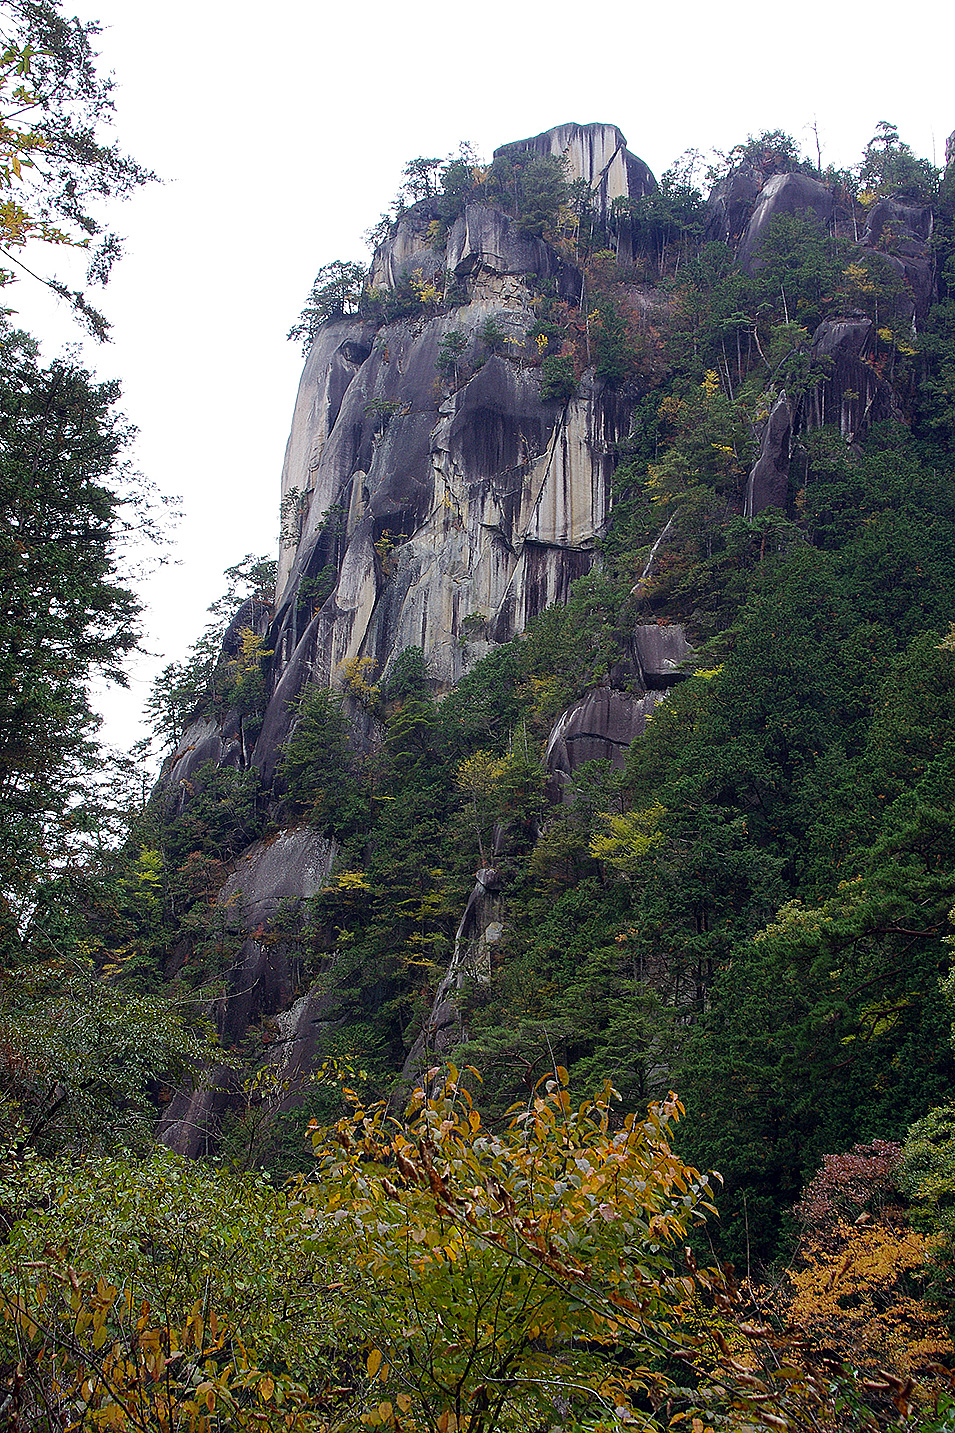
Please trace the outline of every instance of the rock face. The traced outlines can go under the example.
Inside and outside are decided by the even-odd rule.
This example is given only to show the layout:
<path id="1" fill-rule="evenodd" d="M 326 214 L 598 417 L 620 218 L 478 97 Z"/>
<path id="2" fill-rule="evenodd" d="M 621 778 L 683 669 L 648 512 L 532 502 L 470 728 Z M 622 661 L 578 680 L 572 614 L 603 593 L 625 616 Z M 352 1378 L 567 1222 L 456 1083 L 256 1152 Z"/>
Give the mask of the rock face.
<path id="1" fill-rule="evenodd" d="M 575 306 L 582 294 L 582 273 L 556 247 L 526 234 L 500 208 L 472 201 L 448 228 L 435 201 L 425 200 L 405 212 L 375 253 L 370 279 L 392 321 L 345 317 L 322 325 L 308 355 L 299 389 L 282 474 L 283 539 L 274 612 L 252 602 L 238 614 L 224 640 L 233 653 L 250 625 L 271 652 L 266 711 L 254 739 L 239 712 L 193 722 L 165 774 L 165 786 L 181 809 L 203 764 L 257 768 L 280 820 L 281 787 L 271 785 L 298 695 L 309 685 L 346 687 L 347 664 L 366 662 L 369 679 L 383 681 L 402 651 L 419 648 L 434 694 L 445 694 L 496 644 L 508 641 L 594 567 L 610 515 L 610 476 L 633 422 L 637 393 L 609 388 L 585 371 L 572 397 L 559 402 L 543 397 L 541 355 L 533 339 L 541 291 Z M 335 846 L 310 828 L 294 828 L 246 850 L 218 897 L 218 913 L 236 951 L 213 1012 L 223 1044 L 239 1045 L 257 1024 L 279 1032 L 270 1058 L 290 1088 L 313 1067 L 334 1024 L 332 982 L 302 971 L 283 931 L 331 875 Z M 788 503 L 790 452 L 801 431 L 834 423 L 850 444 L 872 423 L 901 416 L 897 394 L 879 369 L 874 321 L 862 312 L 832 313 L 813 333 L 808 361 L 819 381 L 771 394 L 742 506 L 746 518 Z M 557 719 L 545 747 L 552 799 L 571 800 L 575 774 L 587 761 L 606 760 L 618 769 L 670 687 L 688 675 L 693 654 L 682 625 L 641 621 L 635 625 L 606 684 L 586 693 Z M 767 233 L 777 215 L 804 215 L 845 237 L 830 190 L 803 172 L 765 175 L 743 163 L 713 188 L 705 236 L 736 248 L 742 269 L 756 275 Z M 495 152 L 566 158 L 568 178 L 585 181 L 621 259 L 629 258 L 632 233 L 613 201 L 639 199 L 657 186 L 615 125 L 565 124 Z M 500 874 L 490 866 L 478 874 L 457 931 L 452 960 L 403 1073 L 410 1080 L 462 1038 L 457 993 L 465 976 L 485 981 L 508 934 Z M 883 256 L 900 279 L 896 313 L 917 329 L 934 295 L 931 209 L 891 195 L 871 207 L 858 247 Z M 206 1150 L 236 1093 L 235 1074 L 225 1065 L 209 1071 L 201 1089 L 174 1097 L 160 1135 L 172 1147 L 192 1155 Z M 630 593 L 637 607 L 678 532 L 679 513 L 660 530 Z M 645 284 L 627 292 L 635 319 L 659 318 L 674 301 Z M 348 707 L 358 745 L 371 749 L 380 735 L 373 717 L 355 702 Z M 446 303 L 418 302 L 430 283 Z M 945 152 L 955 166 L 955 134 Z"/>
<path id="2" fill-rule="evenodd" d="M 225 977 L 225 991 L 212 1010 L 221 1044 L 227 1048 L 243 1040 L 252 1022 L 270 1018 L 292 1006 L 295 1013 L 284 1017 L 283 1058 L 294 1075 L 309 1067 L 319 1039 L 319 996 L 311 996 L 291 1006 L 302 978 L 290 943 L 280 937 L 281 926 L 294 921 L 306 900 L 317 892 L 327 879 L 335 857 L 335 845 L 307 826 L 283 831 L 272 841 L 255 843 L 243 856 L 216 899 L 225 929 L 235 931 L 239 948 Z M 220 1116 L 235 1101 L 235 1073 L 225 1065 L 209 1070 L 196 1089 L 175 1094 L 160 1125 L 159 1140 L 181 1153 L 195 1157 L 216 1140 Z"/>
<path id="3" fill-rule="evenodd" d="M 634 627 L 632 644 L 642 683 L 648 690 L 658 690 L 667 688 L 688 675 L 688 665 L 693 654 L 693 650 L 687 641 L 683 625 L 677 624 L 655 623 Z"/>
<path id="4" fill-rule="evenodd" d="M 745 273 L 755 273 L 760 266 L 759 249 L 773 220 L 780 215 L 802 215 L 815 219 L 821 227 L 826 227 L 834 215 L 834 203 L 831 193 L 824 185 L 804 174 L 791 172 L 773 175 L 762 187 L 752 215 L 746 228 L 738 254 L 738 262 Z"/>
<path id="5" fill-rule="evenodd" d="M 545 759 L 555 794 L 561 799 L 569 799 L 571 782 L 576 771 L 586 762 L 594 760 L 610 760 L 617 769 L 622 769 L 629 744 L 645 729 L 649 715 L 663 694 L 654 690 L 641 697 L 602 687 L 588 693 L 561 715 L 551 732 L 546 746 Z"/>
<path id="6" fill-rule="evenodd" d="M 451 227 L 440 255 L 430 247 L 431 206 L 426 200 L 405 214 L 374 257 L 373 283 L 393 290 L 410 274 L 445 275 L 460 287 L 466 301 L 437 317 L 426 310 L 375 330 L 357 317 L 324 325 L 309 354 L 297 399 L 283 473 L 284 539 L 273 628 L 275 693 L 253 759 L 266 775 L 287 729 L 288 703 L 307 682 L 334 683 L 344 661 L 369 657 L 380 677 L 405 647 L 421 647 L 434 690 L 447 691 L 494 643 L 510 639 L 544 606 L 565 599 L 571 583 L 589 570 L 608 516 L 613 449 L 630 422 L 630 403 L 584 377 L 577 396 L 565 404 L 542 399 L 539 355 L 526 336 L 534 321 L 533 296 L 542 282 L 569 300 L 579 296 L 581 274 L 543 240 L 524 237 L 504 213 L 484 203 L 472 203 Z M 637 197 L 656 182 L 613 125 L 567 125 L 516 145 L 540 153 L 568 155 L 571 174 L 586 179 L 605 208 L 619 195 Z M 455 382 L 443 384 L 436 370 L 441 343 L 449 333 L 462 345 Z M 490 345 L 481 336 L 490 321 L 499 337 Z"/>
<path id="7" fill-rule="evenodd" d="M 789 473 L 790 450 L 793 427 L 793 411 L 784 391 L 774 403 L 763 431 L 759 458 L 750 472 L 745 493 L 744 516 L 751 518 L 768 507 L 786 508 Z"/>
<path id="8" fill-rule="evenodd" d="M 873 321 L 863 314 L 852 314 L 842 318 L 824 321 L 814 332 L 810 356 L 813 362 L 824 364 L 826 375 L 805 399 L 804 425 L 808 427 L 836 425 L 847 442 L 852 442 L 867 426 L 891 418 L 900 420 L 902 416 L 895 391 L 866 360 L 871 351 L 875 335 Z"/>
<path id="9" fill-rule="evenodd" d="M 434 692 L 447 692 L 492 646 L 519 634 L 539 611 L 568 597 L 571 584 L 590 570 L 609 517 L 610 479 L 618 446 L 629 430 L 634 396 L 605 387 L 585 372 L 572 399 L 559 402 L 542 398 L 540 352 L 530 339 L 540 287 L 573 303 L 580 297 L 582 274 L 549 243 L 523 234 L 507 215 L 487 203 L 471 202 L 433 248 L 435 205 L 424 200 L 406 211 L 374 256 L 370 283 L 387 295 L 413 284 L 452 287 L 461 302 L 439 314 L 425 303 L 384 325 L 348 317 L 323 324 L 308 355 L 297 396 L 282 477 L 283 538 L 274 616 L 267 632 L 259 612 L 240 613 L 232 638 L 251 623 L 274 653 L 268 671 L 269 701 L 252 750 L 238 717 L 192 725 L 165 776 L 166 786 L 188 799 L 190 778 L 205 761 L 255 767 L 269 785 L 293 720 L 289 705 L 308 684 L 343 685 L 343 663 L 370 659 L 372 679 L 386 678 L 392 662 L 406 648 L 420 648 Z M 247 851 L 217 899 L 225 926 L 236 933 L 237 951 L 214 1012 L 222 1042 L 237 1045 L 255 1023 L 280 1021 L 283 1079 L 310 1068 L 328 1025 L 328 999 L 319 987 L 305 988 L 281 933 L 284 921 L 327 879 L 335 851 L 313 831 L 299 828 Z M 615 197 L 638 198 L 656 184 L 613 125 L 565 125 L 515 146 L 538 154 L 567 155 L 569 178 L 585 179 L 606 218 Z M 621 754 L 642 723 L 639 699 L 606 692 L 570 721 L 563 743 L 568 771 L 589 755 Z M 494 882 L 479 880 L 459 928 L 452 984 L 443 990 L 421 1048 L 440 1048 L 441 1001 L 453 1008 L 453 985 L 465 967 L 479 978 L 502 931 Z M 206 1089 L 175 1097 L 163 1124 L 163 1139 L 183 1152 L 199 1152 L 235 1093 L 224 1071 L 210 1071 Z M 355 705 L 351 711 L 359 742 L 375 743 L 374 720 Z M 438 373 L 441 345 L 452 334 L 459 348 L 453 373 Z"/>
<path id="10" fill-rule="evenodd" d="M 492 866 L 477 871 L 475 883 L 456 933 L 454 952 L 448 971 L 439 983 L 428 1017 L 404 1065 L 399 1093 L 405 1092 L 433 1059 L 445 1056 L 465 1036 L 457 997 L 466 977 L 484 984 L 490 980 L 493 954 L 506 940 L 506 927 L 502 919 L 501 881 L 498 871 Z"/>
<path id="11" fill-rule="evenodd" d="M 903 291 L 910 295 L 908 307 L 916 326 L 924 320 L 933 297 L 934 283 L 934 263 L 931 245 L 934 219 L 932 207 L 901 198 L 889 196 L 878 201 L 869 212 L 863 243 L 866 247 L 881 253 L 902 279 Z"/>
<path id="12" fill-rule="evenodd" d="M 713 187 L 708 199 L 705 238 L 707 242 L 723 242 L 734 248 L 742 237 L 751 216 L 764 181 L 761 173 L 752 165 L 740 164 Z"/>
<path id="13" fill-rule="evenodd" d="M 567 163 L 568 177 L 572 180 L 583 180 L 590 186 L 593 202 L 601 221 L 609 219 L 614 198 L 636 199 L 657 188 L 656 181 L 646 164 L 627 149 L 626 139 L 617 126 L 601 123 L 569 123 L 558 126 L 539 135 L 502 146 L 495 151 L 495 158 L 517 151 L 526 151 L 546 157 L 564 157 Z"/>

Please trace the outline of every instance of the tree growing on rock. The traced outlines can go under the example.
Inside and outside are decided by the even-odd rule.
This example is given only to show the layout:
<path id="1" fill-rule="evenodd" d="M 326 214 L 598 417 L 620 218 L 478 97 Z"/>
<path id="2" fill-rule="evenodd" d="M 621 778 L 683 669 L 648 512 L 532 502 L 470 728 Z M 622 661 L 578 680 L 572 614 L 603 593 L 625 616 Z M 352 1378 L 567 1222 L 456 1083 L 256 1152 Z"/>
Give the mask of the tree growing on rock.
<path id="1" fill-rule="evenodd" d="M 323 324 L 337 318 L 358 313 L 365 279 L 365 269 L 357 263 L 341 260 L 335 260 L 322 267 L 317 274 L 300 317 L 287 334 L 289 340 L 299 340 L 302 344 L 303 352 L 307 353 Z"/>

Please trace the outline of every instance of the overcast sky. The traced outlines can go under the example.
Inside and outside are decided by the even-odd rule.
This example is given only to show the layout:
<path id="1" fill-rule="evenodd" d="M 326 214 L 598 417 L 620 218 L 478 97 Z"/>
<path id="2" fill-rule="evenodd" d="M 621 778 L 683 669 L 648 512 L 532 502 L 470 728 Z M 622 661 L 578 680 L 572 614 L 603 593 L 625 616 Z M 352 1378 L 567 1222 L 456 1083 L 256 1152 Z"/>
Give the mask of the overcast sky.
<path id="1" fill-rule="evenodd" d="M 106 701 L 108 738 L 125 746 L 139 735 L 137 718 L 156 667 L 181 657 L 205 624 L 205 608 L 222 592 L 222 572 L 248 552 L 273 553 L 277 539 L 280 471 L 302 356 L 286 339 L 318 267 L 336 258 L 367 259 L 362 236 L 390 203 L 408 157 L 447 154 L 469 139 L 485 158 L 499 144 L 569 121 L 616 123 L 657 176 L 686 148 L 724 149 L 765 128 L 783 128 L 814 154 L 813 121 L 818 124 L 824 163 L 853 164 L 881 118 L 894 122 L 918 154 L 943 161 L 945 138 L 955 127 L 952 8 L 938 4 L 911 13 L 876 0 L 860 9 L 807 0 L 799 6 L 640 3 L 605 0 L 601 6 L 499 3 L 388 5 L 379 1 L 274 0 L 266 5 L 234 0 L 90 0 L 81 17 L 102 22 L 101 62 L 118 80 L 116 133 L 124 147 L 163 179 L 112 213 L 112 224 L 127 235 L 127 255 L 100 304 L 114 324 L 114 342 L 105 348 L 84 344 L 85 359 L 103 376 L 122 379 L 125 412 L 140 430 L 134 461 L 163 491 L 181 495 L 185 515 L 175 534 L 172 561 L 148 584 L 147 647 L 153 658 L 137 663 L 129 695 Z M 24 281 L 4 295 L 51 354 L 79 336 L 66 318 Z"/>

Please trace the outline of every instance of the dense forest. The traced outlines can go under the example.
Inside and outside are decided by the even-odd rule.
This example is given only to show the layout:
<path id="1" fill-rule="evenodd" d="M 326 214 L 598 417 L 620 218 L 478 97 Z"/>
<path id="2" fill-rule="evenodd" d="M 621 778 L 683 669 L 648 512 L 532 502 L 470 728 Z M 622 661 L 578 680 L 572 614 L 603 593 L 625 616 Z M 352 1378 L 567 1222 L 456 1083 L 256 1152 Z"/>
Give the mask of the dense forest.
<path id="1" fill-rule="evenodd" d="M 310 351 L 332 328 L 365 354 L 440 324 L 427 390 L 449 414 L 492 373 L 517 373 L 555 416 L 585 402 L 624 415 L 609 441 L 610 511 L 580 577 L 511 636 L 472 610 L 454 635 L 459 680 L 438 680 L 423 647 L 352 657 L 285 696 L 281 621 L 333 620 L 350 510 L 330 505 L 282 619 L 272 556 L 240 560 L 191 655 L 158 678 L 147 710 L 166 764 L 152 791 L 98 747 L 87 682 L 97 672 L 119 679 L 140 632 L 130 536 L 155 533 L 146 491 L 127 473 L 119 393 L 67 357 L 44 365 L 35 342 L 3 319 L 0 385 L 0 959 L 0 1427 L 18 1430 L 394 1429 L 396 1433 L 491 1433 L 495 1429 L 955 1429 L 955 967 L 955 163 L 936 171 L 883 122 L 853 169 L 821 171 L 784 132 L 762 132 L 705 165 L 693 154 L 604 204 L 561 158 L 507 145 L 486 165 L 472 152 L 409 161 L 396 203 L 370 235 L 375 262 L 325 265 L 291 334 Z M 90 245 L 90 282 L 104 282 L 119 243 L 90 217 L 90 196 L 119 196 L 152 177 L 104 137 L 112 101 L 95 68 L 95 28 L 64 18 L 54 0 L 0 2 L 0 247 L 14 282 L 27 241 Z M 457 326 L 478 281 L 431 260 L 381 278 L 401 223 L 440 257 L 463 218 L 480 210 L 538 258 L 516 287 L 532 322 Z M 280 853 L 291 831 L 324 853 L 318 889 L 238 920 L 246 853 Z M 615 754 L 554 767 L 555 733 L 593 695 L 643 704 L 643 729 Z M 372 534 L 377 589 L 397 587 L 408 532 L 379 523 Z M 243 963 L 250 942 L 282 964 L 285 1006 L 268 1007 Z M 403 398 L 375 396 L 363 405 L 377 450 L 409 419 Z M 290 1060 L 287 1008 L 311 1001 L 318 1032 L 307 1059 Z M 753 227 L 757 200 L 787 179 L 807 199 Z M 176 1151 L 172 1112 L 205 1110 L 195 1158 Z M 301 544 L 304 496 L 293 487 L 282 504 L 286 550 Z M 677 658 L 657 681 L 633 634 L 654 634 Z M 86 294 L 47 280 L 94 332 L 105 331 Z"/>

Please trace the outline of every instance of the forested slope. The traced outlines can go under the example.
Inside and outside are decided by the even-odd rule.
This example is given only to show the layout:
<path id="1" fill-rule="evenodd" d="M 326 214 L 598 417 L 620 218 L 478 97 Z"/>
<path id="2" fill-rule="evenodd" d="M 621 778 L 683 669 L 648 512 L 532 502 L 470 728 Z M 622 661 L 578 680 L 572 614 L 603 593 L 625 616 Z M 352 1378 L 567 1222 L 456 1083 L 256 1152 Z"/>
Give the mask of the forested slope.
<path id="1" fill-rule="evenodd" d="M 955 166 L 940 175 L 883 124 L 853 171 L 818 173 L 780 132 L 753 137 L 716 163 L 705 200 L 687 163 L 656 181 L 611 125 L 566 126 L 477 160 L 411 161 L 396 214 L 383 219 L 370 272 L 342 262 L 323 269 L 297 328 L 309 352 L 285 469 L 280 564 L 245 559 L 190 660 L 163 673 L 150 705 L 168 755 L 159 783 L 118 841 L 89 844 L 12 895 L 4 1021 L 11 1156 L 4 1197 L 13 1250 L 4 1297 L 36 1411 L 49 1362 L 80 1427 L 374 1427 L 483 1428 L 558 1416 L 597 1426 L 946 1427 L 954 1184 L 951 920 L 955 888 Z M 103 1187 L 110 1189 L 105 1229 L 91 1233 Z M 615 1117 L 612 1088 L 637 1117 Z"/>
<path id="2" fill-rule="evenodd" d="M 741 145 L 705 204 L 684 175 L 605 205 L 567 184 L 555 160 L 505 146 L 486 176 L 456 160 L 384 235 L 369 283 L 411 249 L 391 288 L 332 295 L 310 316 L 316 343 L 378 329 L 370 351 L 461 335 L 455 362 L 431 358 L 434 411 L 500 435 L 508 424 L 585 430 L 613 471 L 606 507 L 591 512 L 588 542 L 550 546 L 546 564 L 584 558 L 591 569 L 556 607 L 526 594 L 512 641 L 501 608 L 474 612 L 484 559 L 470 526 L 494 533 L 481 451 L 457 478 L 470 494 L 464 514 L 431 496 L 411 516 L 395 482 L 409 442 L 386 447 L 397 424 L 415 422 L 421 357 L 409 359 L 388 419 L 359 365 L 361 414 L 384 430 L 371 450 L 364 500 L 349 478 L 333 543 L 293 536 L 290 591 L 271 626 L 261 593 L 245 637 L 231 636 L 218 679 L 241 692 L 214 691 L 176 751 L 167 781 L 181 809 L 166 834 L 168 876 L 198 868 L 194 834 L 205 828 L 205 862 L 229 861 L 253 833 L 233 787 L 264 821 L 288 830 L 282 870 L 308 865 L 317 893 L 241 866 L 216 908 L 225 927 L 240 894 L 265 920 L 267 942 L 241 948 L 231 979 L 241 994 L 219 1003 L 220 1032 L 235 1041 L 302 991 L 285 1075 L 298 1078 L 319 1054 L 348 1055 L 382 1091 L 460 1045 L 482 1073 L 484 1106 L 503 1109 L 557 1059 L 584 1085 L 609 1075 L 635 1101 L 678 1088 L 688 1104 L 694 1155 L 725 1173 L 724 1225 L 746 1192 L 752 1245 L 763 1255 L 820 1157 L 876 1135 L 894 1139 L 944 1096 L 952 1073 L 944 998 L 951 864 L 945 832 L 952 567 L 950 224 L 947 193 L 887 126 L 870 144 L 858 176 L 812 174 L 783 135 Z M 486 232 L 491 197 L 500 219 L 566 287 L 489 256 L 436 278 L 446 234 Z M 409 574 L 471 596 L 417 628 L 421 645 L 404 646 Z M 343 596 L 355 549 L 378 531 L 371 603 Z M 543 540 L 517 521 L 502 538 L 516 553 L 502 579 L 512 593 Z M 183 972 L 214 973 L 215 941 L 192 939 Z M 551 411 L 507 407 L 508 384 L 539 386 Z M 325 548 L 328 592 L 301 597 Z M 470 568 L 448 569 L 462 533 L 471 544 Z M 312 469 L 325 474 L 337 433 L 334 422 Z M 470 337 L 474 308 L 502 337 Z M 398 511 L 394 533 L 373 513 L 386 500 Z M 534 458 L 502 470 L 533 483 Z M 531 320 L 514 335 L 517 290 Z M 235 830 L 217 832 L 215 813 L 236 813 Z M 495 408 L 481 386 L 494 363 Z M 368 609 L 357 641 L 340 637 Z M 196 778 L 204 755 L 225 764 Z"/>

